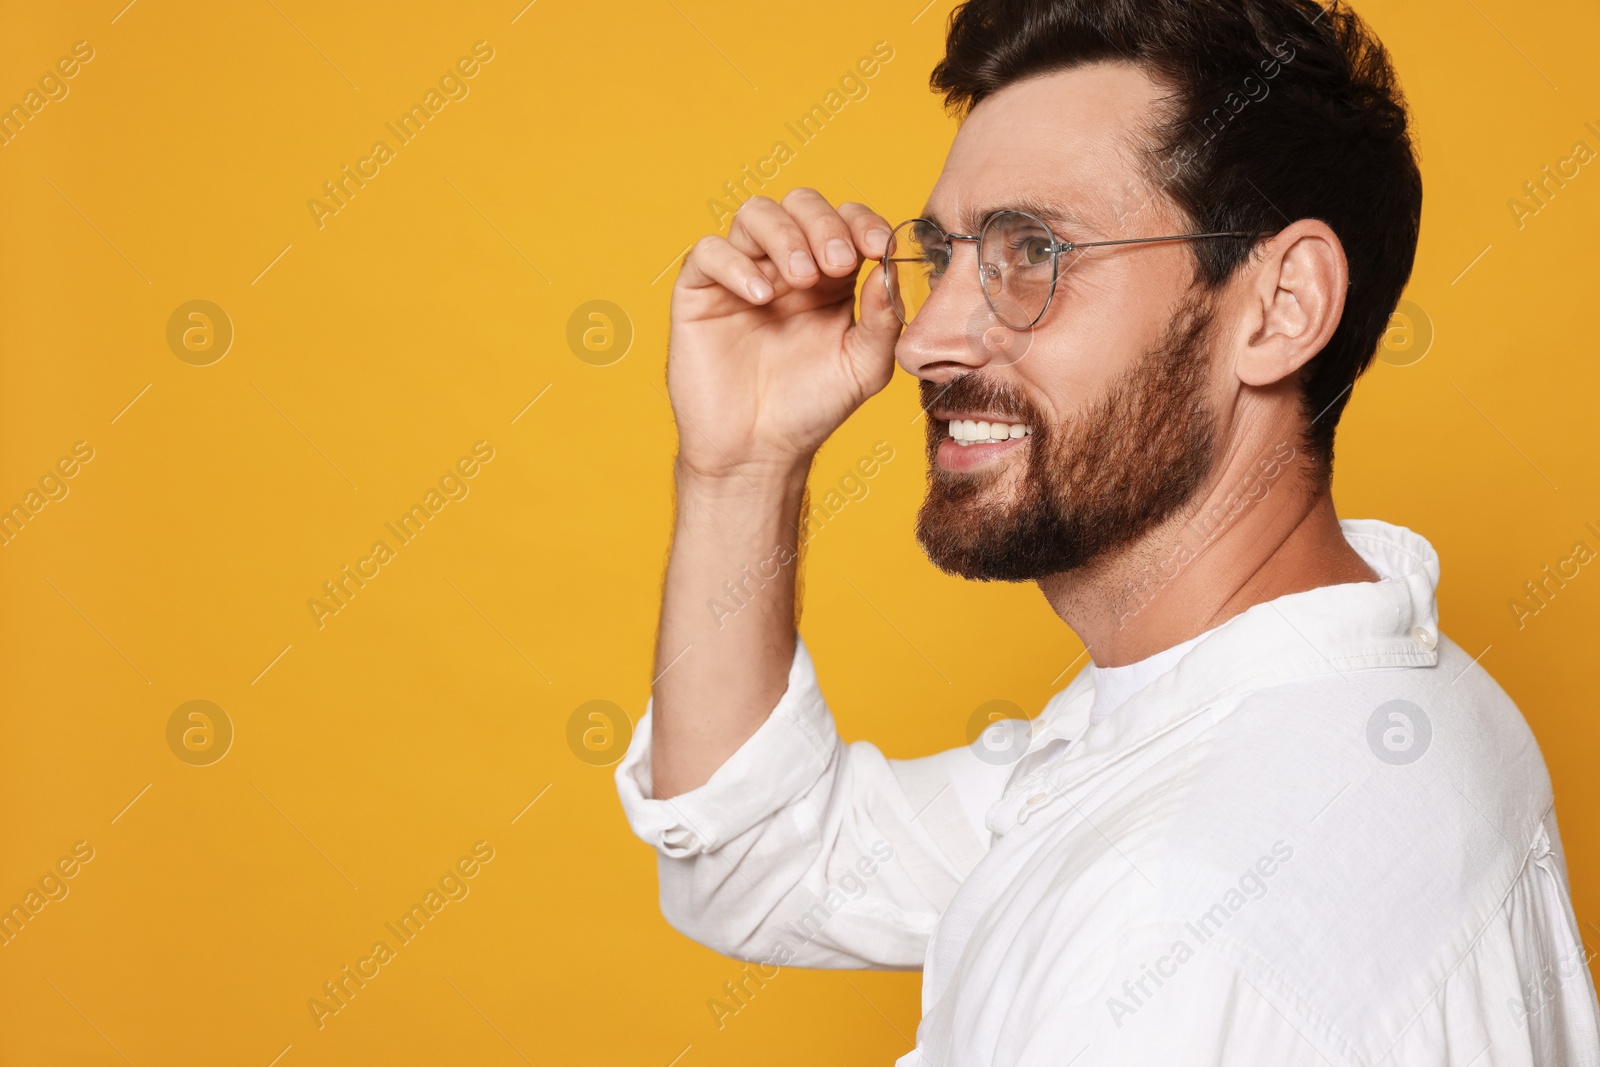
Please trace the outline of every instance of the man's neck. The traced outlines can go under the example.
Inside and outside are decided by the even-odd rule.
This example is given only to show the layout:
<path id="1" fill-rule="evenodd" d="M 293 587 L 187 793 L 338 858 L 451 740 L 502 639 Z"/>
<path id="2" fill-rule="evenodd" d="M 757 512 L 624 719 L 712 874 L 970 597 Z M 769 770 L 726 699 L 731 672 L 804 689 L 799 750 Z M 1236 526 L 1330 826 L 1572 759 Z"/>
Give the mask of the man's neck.
<path id="1" fill-rule="evenodd" d="M 1305 488 L 1312 478 L 1309 460 L 1298 452 L 1281 462 L 1291 451 L 1281 445 L 1258 456 L 1237 452 L 1193 502 L 1140 540 L 1080 569 L 1040 579 L 1038 585 L 1055 611 L 1084 642 L 1095 665 L 1111 667 L 1132 663 L 1207 631 L 1256 604 L 1325 585 L 1379 580 L 1379 576 L 1345 540 L 1328 490 L 1312 495 Z"/>

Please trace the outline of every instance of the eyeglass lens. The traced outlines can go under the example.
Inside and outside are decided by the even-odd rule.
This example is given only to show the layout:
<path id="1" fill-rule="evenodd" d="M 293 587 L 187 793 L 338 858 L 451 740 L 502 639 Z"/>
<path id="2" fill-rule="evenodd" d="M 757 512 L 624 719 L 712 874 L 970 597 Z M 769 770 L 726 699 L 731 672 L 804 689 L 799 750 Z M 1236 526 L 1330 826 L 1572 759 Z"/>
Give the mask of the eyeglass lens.
<path id="1" fill-rule="evenodd" d="M 1051 252 L 1053 238 L 1041 221 L 1021 212 L 1001 211 L 990 217 L 981 232 L 978 247 L 979 273 L 984 294 L 997 318 L 1014 329 L 1026 329 L 1040 317 L 1049 300 L 1056 269 Z M 943 232 L 926 219 L 912 219 L 896 228 L 888 245 L 889 269 L 886 279 L 893 305 L 902 322 L 909 325 L 942 282 L 952 262 L 952 249 Z"/>

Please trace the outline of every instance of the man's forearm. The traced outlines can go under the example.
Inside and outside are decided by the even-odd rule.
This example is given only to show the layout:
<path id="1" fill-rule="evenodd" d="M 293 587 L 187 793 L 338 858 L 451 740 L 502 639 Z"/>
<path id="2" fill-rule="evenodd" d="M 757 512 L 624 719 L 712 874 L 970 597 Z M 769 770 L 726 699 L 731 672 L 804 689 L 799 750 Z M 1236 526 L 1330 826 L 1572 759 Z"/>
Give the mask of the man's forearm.
<path id="1" fill-rule="evenodd" d="M 676 467 L 677 504 L 672 545 L 666 575 L 654 671 L 652 774 L 655 797 L 664 799 L 700 786 L 760 726 L 784 692 L 796 642 L 794 618 L 798 556 L 798 521 L 808 468 L 712 478 L 692 474 L 680 464 Z"/>

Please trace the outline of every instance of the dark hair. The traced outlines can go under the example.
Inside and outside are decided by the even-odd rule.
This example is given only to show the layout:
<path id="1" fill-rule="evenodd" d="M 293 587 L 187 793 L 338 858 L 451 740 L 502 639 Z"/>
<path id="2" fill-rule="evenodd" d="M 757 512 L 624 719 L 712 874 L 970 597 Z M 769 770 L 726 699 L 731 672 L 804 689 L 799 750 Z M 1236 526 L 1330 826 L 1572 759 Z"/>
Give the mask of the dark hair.
<path id="1" fill-rule="evenodd" d="M 1321 473 L 1323 490 L 1331 476 L 1335 427 L 1356 379 L 1370 364 L 1412 269 L 1419 232 L 1422 191 L 1404 100 L 1386 50 L 1361 19 L 1335 0 L 1326 10 L 1311 0 L 966 0 L 949 17 L 946 52 L 929 79 L 949 110 L 962 118 L 985 97 L 1022 78 L 1100 61 L 1131 61 L 1167 90 L 1167 111 L 1152 121 L 1148 158 L 1161 172 L 1157 182 L 1198 231 L 1277 231 L 1297 218 L 1320 218 L 1338 235 L 1348 259 L 1350 283 L 1342 319 L 1326 346 L 1301 370 L 1301 407 L 1308 424 L 1303 444 Z M 1219 239 L 1189 243 L 1197 258 L 1197 282 L 1217 288 L 1249 260 L 1250 241 Z"/>

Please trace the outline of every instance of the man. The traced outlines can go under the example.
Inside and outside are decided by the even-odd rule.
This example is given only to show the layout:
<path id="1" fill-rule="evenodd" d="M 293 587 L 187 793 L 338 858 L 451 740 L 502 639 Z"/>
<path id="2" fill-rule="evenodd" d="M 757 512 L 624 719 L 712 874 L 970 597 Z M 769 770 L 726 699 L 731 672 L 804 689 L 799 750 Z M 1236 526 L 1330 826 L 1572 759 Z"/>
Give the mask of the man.
<path id="1" fill-rule="evenodd" d="M 1376 520 L 1338 520 L 1330 494 L 1334 426 L 1411 273 L 1422 193 L 1401 96 L 1384 49 L 1352 12 L 1293 0 L 971 0 L 951 15 L 946 55 L 931 80 L 964 119 L 920 220 L 896 229 L 860 203 L 833 208 L 811 189 L 745 202 L 725 238 L 704 237 L 688 255 L 673 292 L 668 386 L 680 433 L 674 539 L 665 580 L 653 696 L 616 778 L 631 827 L 658 850 L 662 911 L 677 929 L 772 976 L 774 966 L 924 968 L 923 1020 L 902 1065 L 1600 1065 L 1600 1015 L 1570 900 L 1548 776 L 1536 743 L 1511 699 L 1437 624 L 1438 556 L 1418 533 Z M 1025 729 L 997 723 L 972 746 L 905 761 L 839 739 L 796 625 L 797 530 L 811 458 L 830 433 L 890 378 L 894 361 L 919 380 L 928 429 L 929 491 L 916 523 L 919 543 L 941 569 L 976 580 L 1034 581 L 1093 660 Z M 737 614 L 707 611 L 736 579 Z M 874 264 L 853 314 L 859 267 Z"/>

